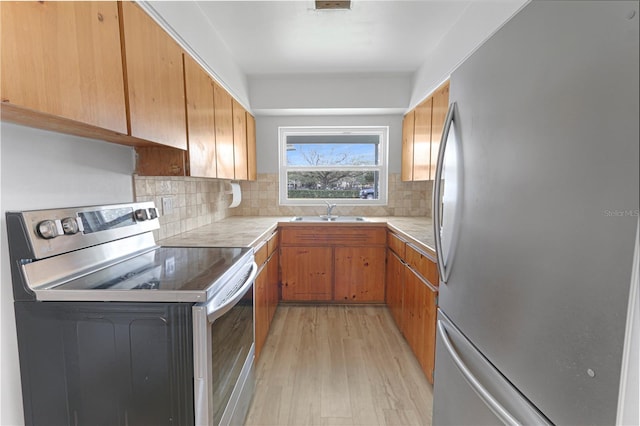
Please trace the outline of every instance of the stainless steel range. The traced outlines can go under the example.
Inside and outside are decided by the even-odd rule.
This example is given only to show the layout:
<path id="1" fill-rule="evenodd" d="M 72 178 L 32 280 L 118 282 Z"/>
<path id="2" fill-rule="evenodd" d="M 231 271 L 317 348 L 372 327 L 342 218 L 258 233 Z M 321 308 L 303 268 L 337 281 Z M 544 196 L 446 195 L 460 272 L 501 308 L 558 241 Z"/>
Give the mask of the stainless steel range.
<path id="1" fill-rule="evenodd" d="M 6 213 L 15 307 L 25 418 L 26 424 L 139 425 L 187 425 L 238 424 L 243 422 L 253 392 L 254 328 L 252 284 L 257 270 L 251 248 L 160 247 L 156 244 L 152 231 L 159 228 L 158 212 L 153 203 L 126 204 Z"/>

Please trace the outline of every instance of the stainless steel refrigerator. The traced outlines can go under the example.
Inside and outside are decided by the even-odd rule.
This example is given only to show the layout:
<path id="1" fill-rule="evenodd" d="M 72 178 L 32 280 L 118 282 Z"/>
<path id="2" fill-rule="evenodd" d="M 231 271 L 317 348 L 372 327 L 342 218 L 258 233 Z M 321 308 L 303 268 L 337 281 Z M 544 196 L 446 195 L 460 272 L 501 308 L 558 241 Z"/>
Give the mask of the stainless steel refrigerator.
<path id="1" fill-rule="evenodd" d="M 434 393 L 433 425 L 458 425 L 504 424 L 615 425 L 627 307 L 638 216 L 639 170 L 639 118 L 638 1 L 533 1 L 524 7 L 453 72 L 450 79 L 450 105 L 434 188 L 434 205 L 440 278 Z"/>

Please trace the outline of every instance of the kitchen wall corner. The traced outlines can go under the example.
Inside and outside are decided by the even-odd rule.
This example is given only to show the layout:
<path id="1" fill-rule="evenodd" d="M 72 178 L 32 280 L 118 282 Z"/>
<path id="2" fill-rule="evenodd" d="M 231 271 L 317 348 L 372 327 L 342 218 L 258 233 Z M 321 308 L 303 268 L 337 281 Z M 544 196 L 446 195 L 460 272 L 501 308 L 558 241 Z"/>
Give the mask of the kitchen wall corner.
<path id="1" fill-rule="evenodd" d="M 153 177 L 133 175 L 134 196 L 136 201 L 153 201 L 160 212 L 160 229 L 154 232 L 156 240 L 171 237 L 231 216 L 229 206 L 232 197 L 225 192 L 231 190 L 226 180 L 185 177 Z M 167 212 L 163 211 L 163 198 L 170 199 L 171 211 Z"/>

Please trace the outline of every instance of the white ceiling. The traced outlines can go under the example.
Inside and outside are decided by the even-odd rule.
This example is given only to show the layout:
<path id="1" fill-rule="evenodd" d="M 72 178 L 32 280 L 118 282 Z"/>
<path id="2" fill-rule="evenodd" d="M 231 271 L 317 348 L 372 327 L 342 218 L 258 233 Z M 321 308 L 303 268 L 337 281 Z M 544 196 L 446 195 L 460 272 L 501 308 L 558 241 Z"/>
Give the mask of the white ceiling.
<path id="1" fill-rule="evenodd" d="M 229 50 L 239 66 L 247 75 L 268 74 L 334 73 L 414 72 L 425 62 L 431 52 L 469 6 L 472 1 L 454 0 L 439 1 L 429 0 L 388 0 L 384 1 L 364 0 L 352 0 L 351 10 L 315 10 L 313 0 L 284 1 L 200 1 L 198 5 Z"/>
<path id="2" fill-rule="evenodd" d="M 350 10 L 314 10 L 314 0 L 201 0 L 179 1 L 137 0 L 198 62 L 244 106 L 257 114 L 293 115 L 300 114 L 400 114 L 415 106 L 448 77 L 459 64 L 529 0 L 352 0 Z"/>

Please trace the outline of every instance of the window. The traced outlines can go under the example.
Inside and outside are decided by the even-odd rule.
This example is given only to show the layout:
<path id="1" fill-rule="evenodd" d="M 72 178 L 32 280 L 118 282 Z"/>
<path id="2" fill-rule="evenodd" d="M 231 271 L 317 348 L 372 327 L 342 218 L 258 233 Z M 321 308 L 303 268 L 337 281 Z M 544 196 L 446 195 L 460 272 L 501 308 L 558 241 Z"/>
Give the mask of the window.
<path id="1" fill-rule="evenodd" d="M 385 205 L 387 201 L 387 165 L 388 127 L 279 127 L 280 205 L 317 205 L 325 200 L 344 205 Z"/>

